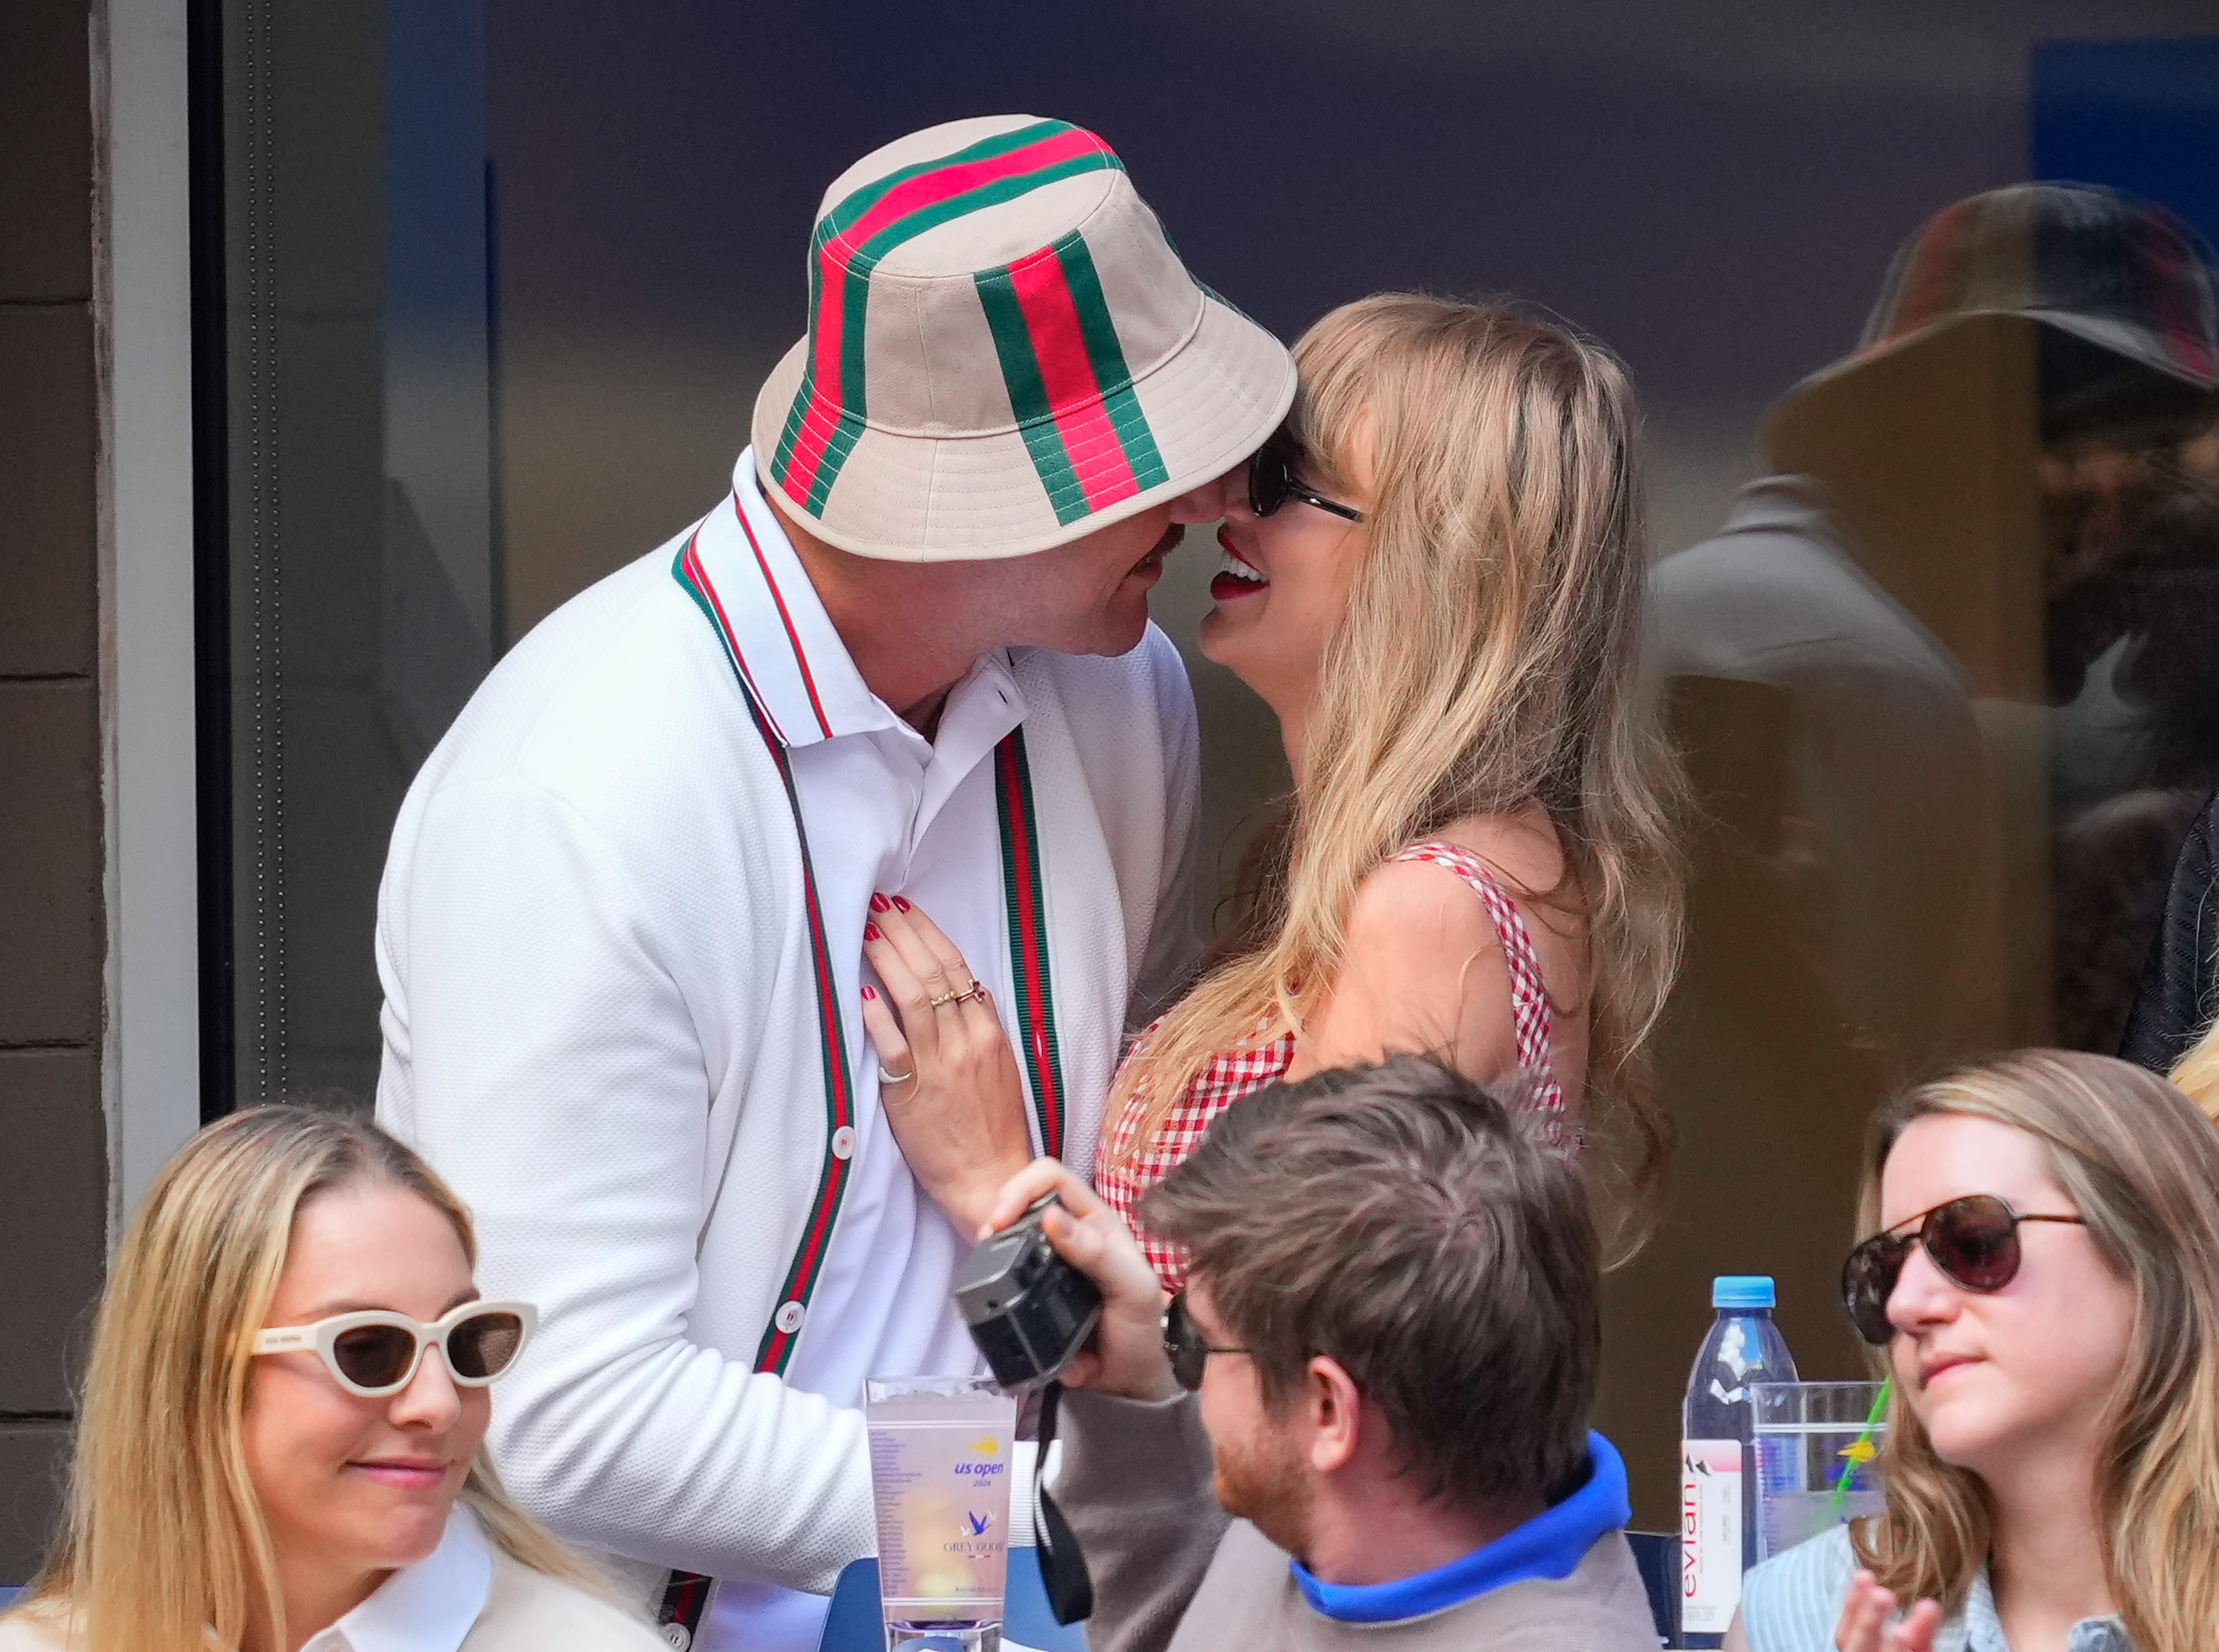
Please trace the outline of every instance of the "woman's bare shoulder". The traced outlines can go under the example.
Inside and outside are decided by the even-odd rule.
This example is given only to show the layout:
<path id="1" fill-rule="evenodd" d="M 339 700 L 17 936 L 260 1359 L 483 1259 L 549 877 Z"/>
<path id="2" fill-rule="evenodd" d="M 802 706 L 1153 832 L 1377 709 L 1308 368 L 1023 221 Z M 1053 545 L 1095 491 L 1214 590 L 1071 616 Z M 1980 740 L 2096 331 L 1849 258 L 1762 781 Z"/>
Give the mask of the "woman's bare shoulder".
<path id="1" fill-rule="evenodd" d="M 1567 877 L 1567 860 L 1556 827 L 1541 806 L 1534 804 L 1515 811 L 1460 816 L 1430 837 L 1469 851 L 1482 860 L 1514 895 L 1548 896 L 1554 903 L 1579 906 L 1576 890 Z"/>
<path id="2" fill-rule="evenodd" d="M 0 1652 L 63 1652 L 68 1643 L 59 1624 L 46 1617 L 19 1610 L 0 1618 Z"/>

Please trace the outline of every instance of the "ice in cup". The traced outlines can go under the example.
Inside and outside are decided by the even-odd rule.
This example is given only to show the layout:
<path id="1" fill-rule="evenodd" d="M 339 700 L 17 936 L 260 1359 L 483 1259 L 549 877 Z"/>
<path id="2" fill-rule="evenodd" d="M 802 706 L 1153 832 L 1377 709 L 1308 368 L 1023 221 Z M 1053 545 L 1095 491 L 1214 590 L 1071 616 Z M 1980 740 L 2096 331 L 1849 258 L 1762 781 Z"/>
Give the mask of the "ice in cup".
<path id="1" fill-rule="evenodd" d="M 986 1377 L 872 1378 L 866 1384 L 866 1410 L 878 1535 L 880 1593 L 888 1652 L 997 1652 L 1001 1642 L 1016 1402 Z"/>

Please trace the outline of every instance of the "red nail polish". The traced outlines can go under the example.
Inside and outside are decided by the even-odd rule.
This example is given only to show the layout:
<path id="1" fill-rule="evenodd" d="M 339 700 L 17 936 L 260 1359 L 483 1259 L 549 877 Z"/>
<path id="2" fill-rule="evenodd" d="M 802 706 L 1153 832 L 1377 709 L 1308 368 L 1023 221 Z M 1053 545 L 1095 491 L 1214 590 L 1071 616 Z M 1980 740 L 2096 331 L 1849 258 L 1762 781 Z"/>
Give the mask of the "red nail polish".
<path id="1" fill-rule="evenodd" d="M 867 922 L 864 933 L 864 939 L 867 941 L 876 941 L 881 938 L 880 932 L 875 923 Z"/>
<path id="2" fill-rule="evenodd" d="M 895 905 L 905 914 L 912 910 L 911 904 L 904 897 L 897 896 L 893 897 Z"/>
<path id="3" fill-rule="evenodd" d="M 885 895 L 874 892 L 870 898 L 869 904 L 872 910 L 884 912 L 889 910 L 890 903 Z"/>
<path id="4" fill-rule="evenodd" d="M 861 988 L 861 997 L 867 1000 L 875 1000 L 877 997 L 874 988 L 866 983 Z"/>

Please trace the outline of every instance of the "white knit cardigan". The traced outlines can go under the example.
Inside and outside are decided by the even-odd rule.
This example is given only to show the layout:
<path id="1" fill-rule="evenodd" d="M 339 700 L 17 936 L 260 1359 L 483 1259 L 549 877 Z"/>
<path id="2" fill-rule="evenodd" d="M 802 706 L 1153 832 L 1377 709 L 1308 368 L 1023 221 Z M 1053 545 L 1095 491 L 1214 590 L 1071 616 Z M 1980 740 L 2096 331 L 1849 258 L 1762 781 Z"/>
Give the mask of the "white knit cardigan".
<path id="1" fill-rule="evenodd" d="M 496 1395 L 494 1438 L 500 1468 L 521 1502 L 572 1539 L 636 1562 L 826 1591 L 844 1562 L 875 1550 L 861 1414 L 750 1369 L 811 1206 L 829 1142 L 798 838 L 783 786 L 712 630 L 670 573 L 682 537 L 572 599 L 505 656 L 418 776 L 399 815 L 379 903 L 376 960 L 385 997 L 379 1119 L 422 1151 L 475 1212 L 485 1292 L 538 1303 L 541 1336 Z M 1085 1171 L 1122 1034 L 1176 988 L 1191 955 L 1189 906 L 1197 761 L 1192 695 L 1173 647 L 1152 626 L 1140 648 L 1116 660 L 1013 651 L 1041 836 L 1072 1158 Z M 866 1059 L 859 1016 L 848 1015 L 854 1060 Z"/>

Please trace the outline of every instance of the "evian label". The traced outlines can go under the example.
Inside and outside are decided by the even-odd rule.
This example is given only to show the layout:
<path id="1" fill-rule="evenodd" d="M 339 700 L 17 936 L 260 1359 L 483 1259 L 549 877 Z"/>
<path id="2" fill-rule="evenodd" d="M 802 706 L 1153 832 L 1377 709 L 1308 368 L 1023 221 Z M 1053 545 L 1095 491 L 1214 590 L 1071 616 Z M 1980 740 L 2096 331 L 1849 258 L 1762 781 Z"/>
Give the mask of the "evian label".
<path id="1" fill-rule="evenodd" d="M 1681 1518 L 1682 1543 L 1681 1626 L 1683 1634 L 1723 1635 L 1728 1629 L 1738 1605 L 1742 1578 L 1744 1444 L 1737 1440 L 1684 1440 L 1681 1450 Z"/>

